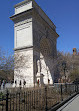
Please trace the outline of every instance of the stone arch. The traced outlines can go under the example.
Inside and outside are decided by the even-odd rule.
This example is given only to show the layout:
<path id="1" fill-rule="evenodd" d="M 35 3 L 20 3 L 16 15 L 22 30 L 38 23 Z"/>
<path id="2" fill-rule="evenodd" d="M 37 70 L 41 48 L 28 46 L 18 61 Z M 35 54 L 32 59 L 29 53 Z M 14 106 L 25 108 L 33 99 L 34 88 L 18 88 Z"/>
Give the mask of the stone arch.
<path id="1" fill-rule="evenodd" d="M 52 68 L 52 63 L 51 65 L 52 61 L 50 58 L 52 51 L 52 47 L 51 42 L 48 38 L 44 37 L 42 37 L 40 41 L 40 59 L 41 63 L 40 61 L 41 65 L 41 73 L 45 76 L 43 78 L 43 82 L 46 84 L 48 84 L 48 80 L 50 80 L 50 84 L 53 84 L 53 77 L 52 73 L 53 75 Z"/>

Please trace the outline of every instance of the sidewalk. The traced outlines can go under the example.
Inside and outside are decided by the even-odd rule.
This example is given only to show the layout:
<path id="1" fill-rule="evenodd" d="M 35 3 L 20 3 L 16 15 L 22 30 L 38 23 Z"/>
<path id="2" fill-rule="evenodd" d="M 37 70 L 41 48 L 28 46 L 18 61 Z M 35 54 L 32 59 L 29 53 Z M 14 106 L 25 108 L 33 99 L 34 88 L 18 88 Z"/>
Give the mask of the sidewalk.
<path id="1" fill-rule="evenodd" d="M 58 111 L 79 111 L 79 94 L 73 98 L 68 102 L 57 110 Z"/>

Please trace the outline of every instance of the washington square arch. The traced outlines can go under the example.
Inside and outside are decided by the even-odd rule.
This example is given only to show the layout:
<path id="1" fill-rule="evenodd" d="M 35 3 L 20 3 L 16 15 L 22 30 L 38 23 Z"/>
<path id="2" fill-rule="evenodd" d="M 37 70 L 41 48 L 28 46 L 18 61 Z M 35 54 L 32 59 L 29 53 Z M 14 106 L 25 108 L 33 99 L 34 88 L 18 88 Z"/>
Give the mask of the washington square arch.
<path id="1" fill-rule="evenodd" d="M 24 82 L 26 83 L 26 87 L 32 87 L 37 85 L 38 83 L 41 87 L 41 85 L 51 84 L 52 85 L 54 83 L 55 79 L 55 74 L 54 60 L 56 59 L 57 53 L 56 47 L 57 41 L 58 36 L 59 36 L 56 32 L 56 27 L 54 24 L 44 12 L 38 5 L 34 0 L 24 0 L 24 1 L 15 5 L 15 14 L 9 18 L 14 22 L 14 49 L 15 61 L 14 78 L 14 86 L 19 87 L 19 85 L 23 86 Z"/>

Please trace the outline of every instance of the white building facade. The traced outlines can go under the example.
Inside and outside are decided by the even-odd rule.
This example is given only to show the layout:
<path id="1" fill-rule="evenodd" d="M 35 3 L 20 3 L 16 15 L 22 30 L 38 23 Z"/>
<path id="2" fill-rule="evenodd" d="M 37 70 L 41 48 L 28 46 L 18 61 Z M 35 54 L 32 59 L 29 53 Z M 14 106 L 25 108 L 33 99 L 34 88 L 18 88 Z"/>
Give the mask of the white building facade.
<path id="1" fill-rule="evenodd" d="M 16 5 L 15 6 L 15 14 L 11 17 L 10 18 L 14 23 L 14 42 L 15 60 L 14 78 L 14 86 L 19 87 L 21 84 L 22 88 L 24 85 L 24 81 L 26 82 L 25 87 L 32 87 L 38 85 L 36 84 L 42 85 L 49 84 L 53 84 L 54 80 L 54 59 L 56 59 L 57 52 L 56 47 L 58 35 L 56 32 L 56 27 L 54 24 L 48 17 L 44 12 L 38 5 L 34 0 L 26 0 Z"/>

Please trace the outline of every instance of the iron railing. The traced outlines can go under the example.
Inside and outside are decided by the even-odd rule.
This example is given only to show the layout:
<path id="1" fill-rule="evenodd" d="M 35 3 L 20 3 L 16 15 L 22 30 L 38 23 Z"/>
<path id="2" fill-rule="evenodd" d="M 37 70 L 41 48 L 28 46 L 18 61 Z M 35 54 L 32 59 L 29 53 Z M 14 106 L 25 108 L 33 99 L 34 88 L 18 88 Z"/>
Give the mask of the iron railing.
<path id="1" fill-rule="evenodd" d="M 15 90 L 18 88 L 14 89 L 7 89 L 9 90 L 5 93 L 7 94 L 0 94 L 0 111 L 47 111 L 52 107 L 57 104 L 66 99 L 76 92 L 78 92 L 79 90 L 79 85 L 71 84 L 58 84 L 54 86 L 48 86 L 36 88 L 26 89 L 21 89 Z"/>

